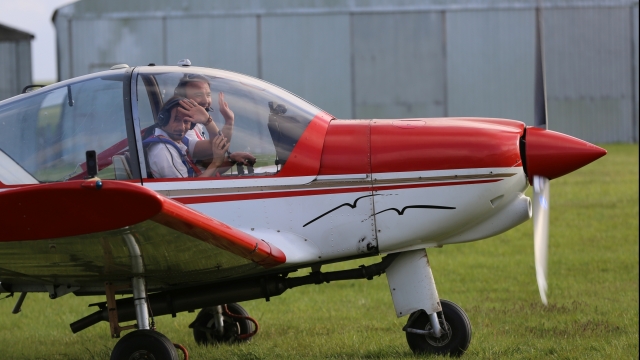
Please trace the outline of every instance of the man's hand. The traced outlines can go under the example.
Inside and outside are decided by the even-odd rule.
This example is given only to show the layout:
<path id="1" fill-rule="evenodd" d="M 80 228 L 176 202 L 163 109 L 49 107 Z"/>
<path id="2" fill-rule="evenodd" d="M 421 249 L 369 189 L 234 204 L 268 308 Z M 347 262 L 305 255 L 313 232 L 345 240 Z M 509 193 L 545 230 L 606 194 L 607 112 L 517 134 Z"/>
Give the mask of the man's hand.
<path id="1" fill-rule="evenodd" d="M 209 119 L 209 115 L 205 109 L 197 104 L 194 100 L 186 99 L 180 101 L 180 106 L 178 110 L 183 116 L 191 118 L 193 122 L 203 124 Z"/>
<path id="2" fill-rule="evenodd" d="M 218 98 L 219 106 L 221 115 L 222 115 L 225 120 L 226 123 L 233 123 L 234 119 L 234 115 L 233 111 L 229 108 L 228 104 L 224 99 L 224 93 L 220 91 Z"/>
<path id="3" fill-rule="evenodd" d="M 213 162 L 211 162 L 216 164 L 216 166 L 220 166 L 224 161 L 226 152 L 230 145 L 226 140 L 225 136 L 219 135 L 212 139 Z"/>
<path id="4" fill-rule="evenodd" d="M 248 153 L 244 152 L 234 152 L 230 154 L 230 159 L 236 162 L 237 163 L 244 165 L 249 165 L 253 166 L 256 162 L 256 158 L 252 155 Z"/>

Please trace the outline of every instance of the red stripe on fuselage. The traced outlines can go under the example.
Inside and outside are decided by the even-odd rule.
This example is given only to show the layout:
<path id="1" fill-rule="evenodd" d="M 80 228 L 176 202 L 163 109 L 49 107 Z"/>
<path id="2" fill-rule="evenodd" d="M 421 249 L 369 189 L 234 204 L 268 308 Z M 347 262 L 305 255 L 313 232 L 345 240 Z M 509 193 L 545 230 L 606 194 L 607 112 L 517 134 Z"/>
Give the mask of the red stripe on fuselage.
<path id="1" fill-rule="evenodd" d="M 241 194 L 228 194 L 171 198 L 184 204 L 195 204 L 232 201 L 253 200 L 281 198 L 335 194 L 375 191 L 398 190 L 402 189 L 453 186 L 467 185 L 491 183 L 500 181 L 503 179 L 488 179 L 486 180 L 456 181 L 433 183 L 425 183 L 403 184 L 372 186 L 364 186 L 345 188 L 332 188 L 309 190 L 297 190 L 281 191 L 265 192 Z"/>

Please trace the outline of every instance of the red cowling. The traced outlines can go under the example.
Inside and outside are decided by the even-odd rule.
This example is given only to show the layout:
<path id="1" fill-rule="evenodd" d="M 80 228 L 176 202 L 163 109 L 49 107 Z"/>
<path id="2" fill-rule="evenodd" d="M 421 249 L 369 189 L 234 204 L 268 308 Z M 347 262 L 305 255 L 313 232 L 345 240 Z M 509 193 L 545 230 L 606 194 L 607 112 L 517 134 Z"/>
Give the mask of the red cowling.
<path id="1" fill-rule="evenodd" d="M 526 167 L 530 185 L 534 175 L 544 176 L 549 179 L 557 178 L 574 171 L 598 159 L 606 154 L 606 150 L 587 142 L 565 134 L 533 127 L 527 127 L 526 134 Z"/>

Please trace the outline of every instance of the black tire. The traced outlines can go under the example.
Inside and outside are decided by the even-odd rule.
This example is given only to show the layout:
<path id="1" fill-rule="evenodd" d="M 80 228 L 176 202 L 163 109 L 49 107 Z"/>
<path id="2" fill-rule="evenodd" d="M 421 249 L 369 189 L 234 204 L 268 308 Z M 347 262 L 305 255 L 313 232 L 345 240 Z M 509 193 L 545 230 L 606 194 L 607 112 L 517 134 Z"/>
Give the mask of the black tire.
<path id="1" fill-rule="evenodd" d="M 214 317 L 215 311 L 215 307 L 208 307 L 201 310 L 194 321 L 189 327 L 193 329 L 194 340 L 201 345 L 211 345 L 221 343 L 246 342 L 251 338 L 239 339 L 239 335 L 249 334 L 254 331 L 254 326 L 252 322 L 246 319 L 233 317 L 223 314 L 224 333 L 221 335 L 216 334 Z M 227 304 L 228 311 L 232 314 L 245 316 L 249 316 L 248 312 L 241 306 L 236 303 Z"/>
<path id="2" fill-rule="evenodd" d="M 179 360 L 176 350 L 173 344 L 167 337 L 160 333 L 152 330 L 136 330 L 125 335 L 118 341 L 111 354 L 110 360 Z"/>
<path id="3" fill-rule="evenodd" d="M 448 355 L 458 357 L 464 354 L 470 343 L 472 335 L 472 329 L 469 319 L 464 311 L 456 304 L 447 300 L 441 299 L 442 312 L 438 314 L 439 323 L 444 333 L 438 338 L 431 336 L 406 332 L 406 337 L 408 345 L 415 354 L 433 354 Z M 410 327 L 414 329 L 423 330 L 431 330 L 432 328 L 428 314 L 425 311 L 421 310 L 411 314 L 408 323 L 411 322 Z M 444 322 L 442 316 L 442 315 L 444 315 Z"/>

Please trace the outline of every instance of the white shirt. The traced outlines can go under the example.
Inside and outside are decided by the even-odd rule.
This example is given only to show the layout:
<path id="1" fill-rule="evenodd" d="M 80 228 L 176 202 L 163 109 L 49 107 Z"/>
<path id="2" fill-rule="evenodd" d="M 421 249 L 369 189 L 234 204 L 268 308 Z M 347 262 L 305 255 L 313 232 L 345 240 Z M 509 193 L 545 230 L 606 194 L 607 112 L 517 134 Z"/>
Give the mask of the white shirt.
<path id="1" fill-rule="evenodd" d="M 187 167 L 183 164 L 181 156 L 174 147 L 168 144 L 160 143 L 156 143 L 149 146 L 148 151 L 149 166 L 154 178 L 188 178 L 188 172 Z M 172 141 L 167 134 L 162 130 L 156 127 L 154 134 L 156 136 L 160 135 Z M 186 154 L 187 147 L 181 143 L 175 143 L 181 150 L 183 154 Z"/>
<path id="2" fill-rule="evenodd" d="M 185 135 L 189 140 L 189 146 L 188 150 L 190 155 L 191 155 L 193 160 L 203 160 L 193 156 L 194 152 L 196 141 L 208 139 L 205 135 L 205 128 L 203 124 L 197 123 L 193 130 L 188 130 Z"/>

